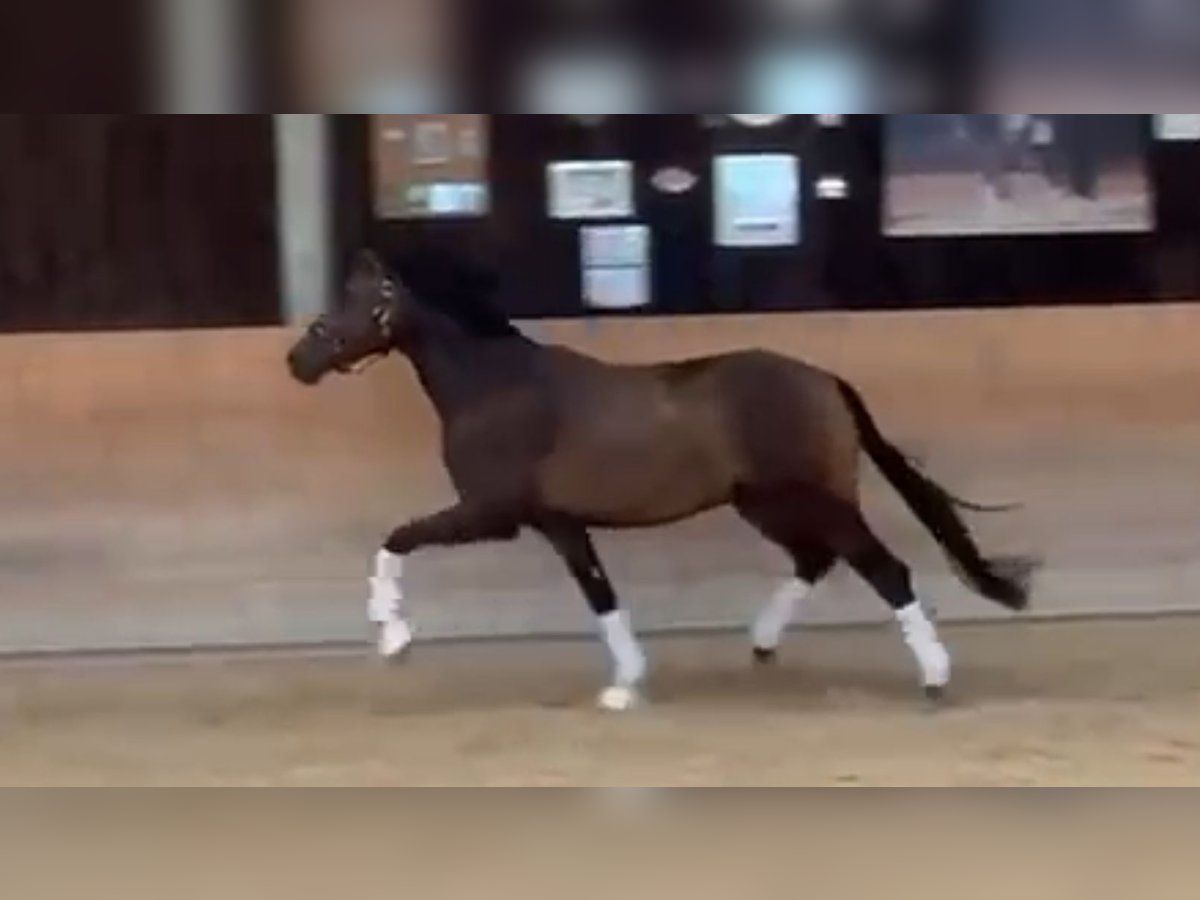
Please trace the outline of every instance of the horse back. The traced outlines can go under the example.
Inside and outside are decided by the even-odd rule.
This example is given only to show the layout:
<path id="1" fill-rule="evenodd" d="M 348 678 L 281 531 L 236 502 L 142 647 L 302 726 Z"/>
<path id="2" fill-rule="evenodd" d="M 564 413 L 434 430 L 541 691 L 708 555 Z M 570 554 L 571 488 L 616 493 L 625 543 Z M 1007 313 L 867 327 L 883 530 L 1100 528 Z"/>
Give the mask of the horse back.
<path id="1" fill-rule="evenodd" d="M 540 482 L 549 504 L 596 522 L 640 524 L 677 519 L 729 502 L 740 486 L 765 482 L 817 481 L 853 494 L 857 445 L 833 376 L 784 356 L 760 351 L 745 351 L 650 365 L 612 365 L 567 350 L 552 351 L 550 372 L 558 413 L 554 449 L 540 466 Z"/>

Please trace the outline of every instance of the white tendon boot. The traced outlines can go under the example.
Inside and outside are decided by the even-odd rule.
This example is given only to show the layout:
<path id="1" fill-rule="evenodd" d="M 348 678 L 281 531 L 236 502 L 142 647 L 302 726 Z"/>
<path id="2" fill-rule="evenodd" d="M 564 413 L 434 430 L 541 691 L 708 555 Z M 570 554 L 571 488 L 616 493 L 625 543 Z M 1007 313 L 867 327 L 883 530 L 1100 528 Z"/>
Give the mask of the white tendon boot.
<path id="1" fill-rule="evenodd" d="M 905 640 L 917 661 L 921 674 L 922 685 L 930 699 L 941 699 L 950 681 L 951 669 L 950 655 L 939 639 L 935 625 L 929 618 L 919 602 L 915 602 L 896 613 Z"/>
<path id="2" fill-rule="evenodd" d="M 774 660 L 785 633 L 794 620 L 801 604 L 809 595 L 812 589 L 811 585 L 799 579 L 790 579 L 782 584 L 767 605 L 762 609 L 751 628 L 751 634 L 755 656 L 758 661 L 766 663 Z"/>
<path id="3" fill-rule="evenodd" d="M 410 626 L 403 616 L 403 580 L 404 558 L 381 549 L 375 559 L 374 574 L 369 580 L 371 590 L 368 605 L 369 620 L 378 627 L 377 651 L 383 659 L 399 659 L 413 642 L 414 636 Z"/>
<path id="4" fill-rule="evenodd" d="M 625 712 L 636 708 L 639 702 L 639 689 L 647 670 L 646 657 L 630 627 L 626 613 L 622 611 L 615 611 L 600 618 L 601 631 L 613 660 L 615 674 L 613 684 L 601 693 L 598 705 L 603 710 L 611 712 Z"/>

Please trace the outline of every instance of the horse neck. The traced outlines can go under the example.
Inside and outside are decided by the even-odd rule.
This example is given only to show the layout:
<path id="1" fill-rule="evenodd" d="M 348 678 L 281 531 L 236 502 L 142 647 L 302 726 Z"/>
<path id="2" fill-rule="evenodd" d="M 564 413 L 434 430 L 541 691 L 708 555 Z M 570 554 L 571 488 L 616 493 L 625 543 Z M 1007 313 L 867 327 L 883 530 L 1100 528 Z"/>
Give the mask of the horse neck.
<path id="1" fill-rule="evenodd" d="M 528 362 L 538 345 L 521 335 L 486 337 L 471 334 L 451 319 L 434 312 L 422 310 L 411 338 L 401 350 L 409 359 L 423 388 L 443 422 L 448 422 L 483 398 L 509 387 L 530 371 Z"/>

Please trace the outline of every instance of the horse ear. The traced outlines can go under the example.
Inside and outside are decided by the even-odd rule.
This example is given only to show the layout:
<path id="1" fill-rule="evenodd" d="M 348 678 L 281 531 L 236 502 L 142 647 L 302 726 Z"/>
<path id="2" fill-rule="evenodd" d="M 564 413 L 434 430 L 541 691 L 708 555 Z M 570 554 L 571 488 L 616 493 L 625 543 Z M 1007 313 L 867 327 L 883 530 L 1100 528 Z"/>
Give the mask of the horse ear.
<path id="1" fill-rule="evenodd" d="M 370 249 L 361 249 L 356 254 L 353 263 L 352 270 L 353 274 L 364 277 L 381 278 L 386 274 L 386 268 L 382 260 L 377 253 Z"/>

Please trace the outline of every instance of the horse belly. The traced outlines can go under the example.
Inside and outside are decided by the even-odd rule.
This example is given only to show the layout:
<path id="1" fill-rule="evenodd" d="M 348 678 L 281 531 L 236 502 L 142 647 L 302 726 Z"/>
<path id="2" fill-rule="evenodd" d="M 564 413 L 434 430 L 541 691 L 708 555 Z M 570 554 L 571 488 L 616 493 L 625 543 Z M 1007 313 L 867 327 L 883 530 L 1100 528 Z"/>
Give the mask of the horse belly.
<path id="1" fill-rule="evenodd" d="M 733 482 L 727 454 L 704 440 L 687 439 L 671 433 L 661 433 L 633 441 L 598 441 L 594 445 L 558 451 L 545 463 L 540 481 L 544 504 L 551 510 L 596 525 L 614 527 L 635 527 L 676 521 L 726 503 L 732 494 Z"/>

